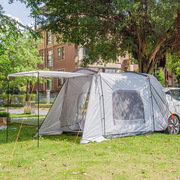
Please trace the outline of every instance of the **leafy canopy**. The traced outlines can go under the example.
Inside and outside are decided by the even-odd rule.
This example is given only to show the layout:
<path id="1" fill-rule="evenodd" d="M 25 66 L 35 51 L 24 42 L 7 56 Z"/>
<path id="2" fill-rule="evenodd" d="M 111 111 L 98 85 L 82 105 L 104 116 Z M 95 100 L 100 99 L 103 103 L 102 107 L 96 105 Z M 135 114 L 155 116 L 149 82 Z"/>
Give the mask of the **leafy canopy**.
<path id="1" fill-rule="evenodd" d="M 180 5 L 179 0 L 101 0 L 57 0 L 59 1 L 51 0 L 26 0 L 27 6 L 31 7 L 33 16 L 36 18 L 37 23 L 41 24 L 43 30 L 50 30 L 58 36 L 58 40 L 64 42 L 69 42 L 84 46 L 84 45 L 88 46 L 88 56 L 83 60 L 84 65 L 95 62 L 101 59 L 105 62 L 110 61 L 115 61 L 119 55 L 123 55 L 124 51 L 127 51 L 132 54 L 133 58 L 138 60 L 140 72 L 152 73 L 154 67 L 166 54 L 169 50 L 179 52 L 179 45 L 180 41 L 178 41 L 180 29 L 180 16 L 179 9 Z"/>

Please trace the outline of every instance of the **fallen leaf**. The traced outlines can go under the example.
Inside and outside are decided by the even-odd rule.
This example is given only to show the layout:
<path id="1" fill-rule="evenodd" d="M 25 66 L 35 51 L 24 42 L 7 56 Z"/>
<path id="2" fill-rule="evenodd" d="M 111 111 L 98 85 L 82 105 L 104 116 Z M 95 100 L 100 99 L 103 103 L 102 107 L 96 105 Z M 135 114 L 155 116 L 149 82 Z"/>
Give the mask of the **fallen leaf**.
<path id="1" fill-rule="evenodd" d="M 32 168 L 33 167 L 29 167 L 28 170 L 31 170 Z"/>
<path id="2" fill-rule="evenodd" d="M 66 163 L 65 165 L 64 163 L 63 166 L 67 167 Z"/>
<path id="3" fill-rule="evenodd" d="M 51 154 L 51 156 L 56 156 L 55 152 L 54 154 Z"/>
<path id="4" fill-rule="evenodd" d="M 17 165 L 17 167 L 22 167 L 22 165 Z"/>
<path id="5" fill-rule="evenodd" d="M 150 135 L 146 135 L 147 138 L 152 137 Z"/>

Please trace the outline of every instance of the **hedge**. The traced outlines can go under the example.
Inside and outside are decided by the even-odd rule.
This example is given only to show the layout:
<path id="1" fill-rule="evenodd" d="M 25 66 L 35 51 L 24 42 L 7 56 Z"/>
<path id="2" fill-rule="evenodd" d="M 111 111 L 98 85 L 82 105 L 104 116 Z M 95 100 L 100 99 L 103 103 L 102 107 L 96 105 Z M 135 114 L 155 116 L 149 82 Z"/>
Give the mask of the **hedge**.
<path id="1" fill-rule="evenodd" d="M 39 104 L 39 108 L 50 108 L 52 105 L 53 104 Z M 37 105 L 36 103 L 35 108 L 38 108 L 38 104 Z"/>
<path id="2" fill-rule="evenodd" d="M 24 107 L 24 105 L 22 104 L 8 104 L 6 103 L 2 105 L 5 107 Z"/>
<path id="3" fill-rule="evenodd" d="M 0 112 L 0 117 L 9 117 L 9 113 L 5 112 Z"/>

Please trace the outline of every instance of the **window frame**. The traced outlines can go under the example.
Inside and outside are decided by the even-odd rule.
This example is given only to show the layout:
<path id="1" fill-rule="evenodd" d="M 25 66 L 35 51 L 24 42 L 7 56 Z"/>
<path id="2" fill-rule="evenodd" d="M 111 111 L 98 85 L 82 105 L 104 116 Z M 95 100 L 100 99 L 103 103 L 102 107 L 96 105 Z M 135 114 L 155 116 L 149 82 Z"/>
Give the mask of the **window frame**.
<path id="1" fill-rule="evenodd" d="M 47 51 L 47 67 L 52 67 L 53 66 L 53 50 L 49 50 Z M 51 58 L 49 59 L 49 57 Z M 51 52 L 51 53 L 50 52 Z M 50 54 L 49 54 L 50 53 Z"/>
<path id="2" fill-rule="evenodd" d="M 58 48 L 57 49 L 57 60 L 60 61 L 61 59 L 61 51 L 60 47 Z"/>
<path id="3" fill-rule="evenodd" d="M 62 53 L 62 60 L 65 60 L 65 47 L 64 45 L 61 49 Z"/>

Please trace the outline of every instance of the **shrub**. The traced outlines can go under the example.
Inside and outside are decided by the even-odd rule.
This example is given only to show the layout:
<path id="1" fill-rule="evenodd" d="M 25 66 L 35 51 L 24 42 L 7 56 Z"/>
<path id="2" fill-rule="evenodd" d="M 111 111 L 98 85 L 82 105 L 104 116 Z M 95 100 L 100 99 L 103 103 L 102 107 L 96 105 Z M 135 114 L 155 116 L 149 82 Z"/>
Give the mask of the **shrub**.
<path id="1" fill-rule="evenodd" d="M 7 103 L 2 106 L 7 107 L 24 107 L 24 105 L 22 104 L 7 104 Z"/>
<path id="2" fill-rule="evenodd" d="M 24 110 L 24 114 L 31 114 L 31 107 L 27 106 L 26 106 Z"/>
<path id="3" fill-rule="evenodd" d="M 0 117 L 9 117 L 9 113 L 5 112 L 0 112 Z"/>
<path id="4" fill-rule="evenodd" d="M 35 101 L 37 96 L 36 94 L 29 94 L 27 95 L 28 101 Z"/>
<path id="5" fill-rule="evenodd" d="M 4 112 L 6 110 L 4 108 L 0 108 L 0 112 Z"/>
<path id="6" fill-rule="evenodd" d="M 52 105 L 53 104 L 39 104 L 39 108 L 50 108 Z M 38 104 L 36 104 L 35 107 L 38 108 Z"/>

